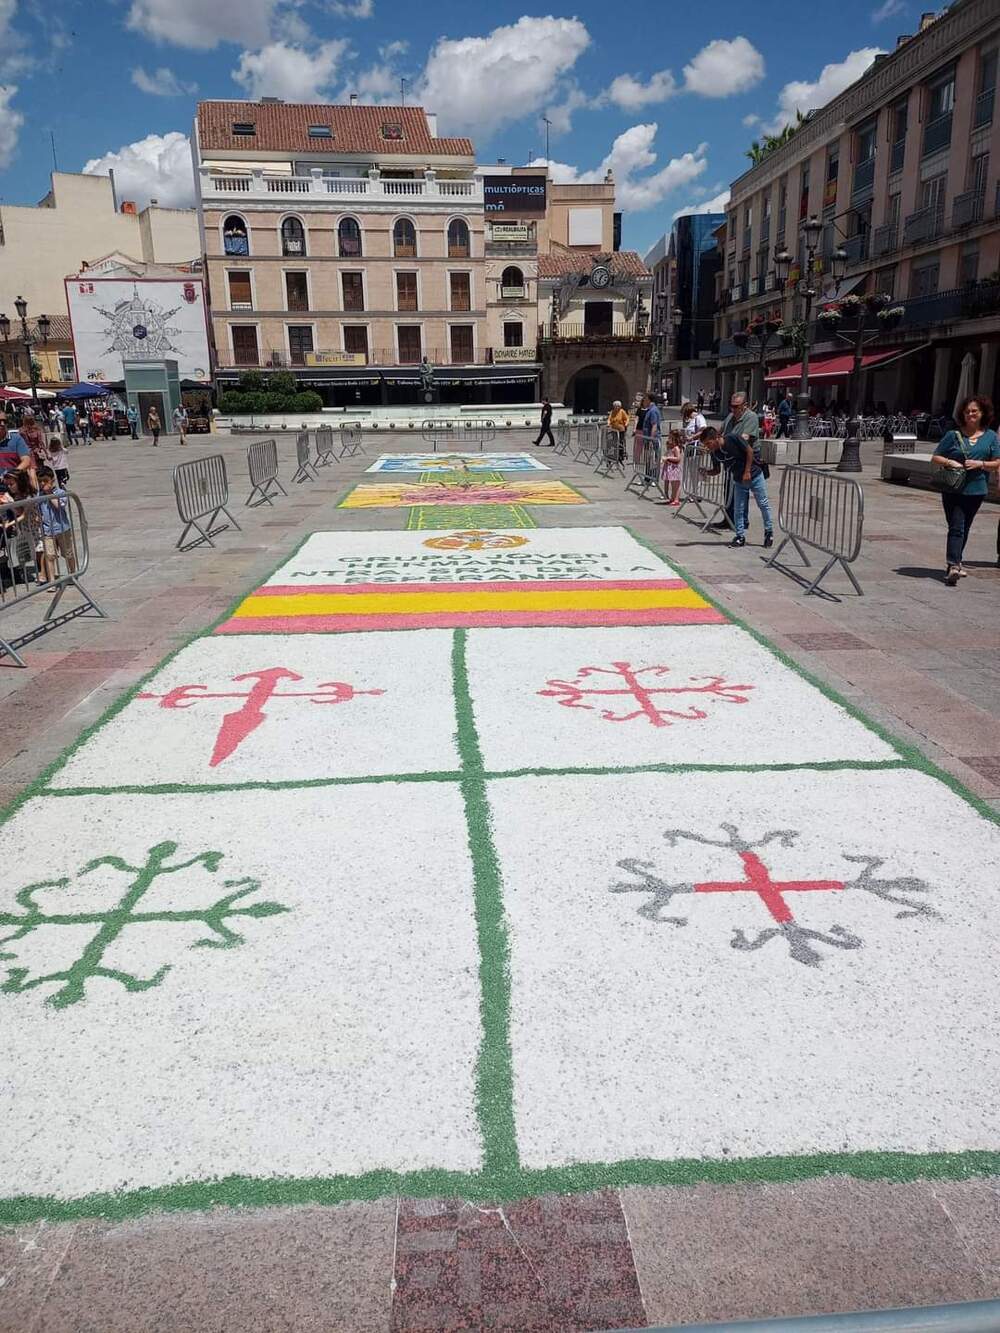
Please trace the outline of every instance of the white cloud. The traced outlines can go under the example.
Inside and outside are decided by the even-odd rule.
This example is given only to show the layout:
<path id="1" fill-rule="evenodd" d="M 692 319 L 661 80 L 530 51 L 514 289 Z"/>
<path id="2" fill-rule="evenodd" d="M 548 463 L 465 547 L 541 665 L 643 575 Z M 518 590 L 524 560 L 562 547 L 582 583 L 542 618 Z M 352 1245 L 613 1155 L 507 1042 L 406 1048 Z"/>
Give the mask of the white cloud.
<path id="1" fill-rule="evenodd" d="M 17 10 L 18 0 L 0 0 L 0 79 L 7 80 L 38 67 L 39 60 L 28 53 L 26 38 L 12 27 Z M 49 33 L 55 35 L 59 29 L 58 20 L 52 21 L 47 18 Z"/>
<path id="2" fill-rule="evenodd" d="M 503 125 L 540 112 L 551 96 L 554 84 L 570 70 L 591 41 L 585 25 L 576 18 L 522 17 L 512 25 L 496 28 L 485 37 L 441 38 L 432 48 L 416 94 L 425 107 L 438 113 L 443 133 L 486 135 Z"/>
<path id="3" fill-rule="evenodd" d="M 154 96 L 173 97 L 193 95 L 197 90 L 197 85 L 193 83 L 185 83 L 179 80 L 173 71 L 166 67 L 159 67 L 150 75 L 143 67 L 139 66 L 132 71 L 132 82 L 141 91 Z"/>
<path id="4" fill-rule="evenodd" d="M 755 113 L 751 113 L 742 118 L 742 125 L 747 128 L 753 128 L 761 123 L 761 117 Z"/>
<path id="5" fill-rule="evenodd" d="M 641 211 L 655 206 L 674 190 L 694 180 L 707 169 L 706 144 L 700 144 L 694 151 L 670 160 L 661 170 L 645 175 L 640 174 L 655 164 L 657 158 L 653 145 L 658 127 L 655 122 L 632 126 L 615 139 L 609 152 L 597 168 L 582 171 L 568 164 L 549 161 L 550 177 L 557 183 L 595 183 L 603 181 L 608 171 L 613 172 L 616 185 L 616 205 L 624 210 Z M 531 165 L 542 165 L 546 161 L 542 157 Z"/>
<path id="6" fill-rule="evenodd" d="M 379 47 L 379 55 L 383 61 L 390 61 L 397 57 L 406 53 L 409 48 L 409 43 L 405 40 L 395 40 Z"/>
<path id="7" fill-rule="evenodd" d="M 128 27 L 156 41 L 194 49 L 212 49 L 222 42 L 239 43 L 246 46 L 258 46 L 267 42 L 271 32 L 272 22 L 280 0 L 186 0 L 132 0 L 126 22 Z"/>
<path id="8" fill-rule="evenodd" d="M 83 168 L 84 174 L 105 175 L 113 169 L 118 199 L 133 199 L 143 207 L 152 197 L 165 207 L 188 207 L 194 203 L 194 188 L 193 169 L 189 140 L 184 134 L 174 131 L 162 136 L 154 134 L 86 162 Z"/>
<path id="9" fill-rule="evenodd" d="M 340 95 L 341 101 L 345 101 L 354 93 L 362 103 L 395 105 L 399 103 L 400 93 L 399 75 L 390 64 L 374 64 L 359 73 L 351 76 Z"/>
<path id="10" fill-rule="evenodd" d="M 777 133 L 786 125 L 794 122 L 798 111 L 804 113 L 821 108 L 861 77 L 877 56 L 882 53 L 879 47 L 852 50 L 842 61 L 825 65 L 816 81 L 795 81 L 786 83 L 779 94 L 779 108 L 774 120 L 762 127 L 766 132 Z"/>
<path id="11" fill-rule="evenodd" d="M 730 191 L 728 187 L 712 198 L 698 203 L 686 206 L 676 211 L 672 216 L 675 220 L 681 216 L 724 212 L 730 200 Z"/>
<path id="12" fill-rule="evenodd" d="M 561 102 L 546 107 L 545 115 L 550 121 L 550 132 L 557 136 L 567 133 L 571 130 L 573 112 L 593 105 L 592 100 L 574 82 L 565 88 Z"/>
<path id="13" fill-rule="evenodd" d="M 18 90 L 14 85 L 0 86 L 0 167 L 7 167 L 13 158 L 17 145 L 19 132 L 24 122 L 24 115 L 9 104 Z"/>
<path id="14" fill-rule="evenodd" d="M 231 75 L 253 101 L 265 96 L 273 96 L 296 102 L 320 101 L 329 91 L 339 64 L 349 45 L 346 40 L 334 40 L 319 44 L 311 51 L 282 42 L 273 42 L 256 51 L 243 50 L 237 67 Z"/>
<path id="15" fill-rule="evenodd" d="M 329 0 L 328 7 L 333 13 L 343 17 L 358 19 L 368 19 L 374 15 L 374 0 Z"/>
<path id="16" fill-rule="evenodd" d="M 671 71 L 666 69 L 651 75 L 646 79 L 640 81 L 630 74 L 619 75 L 612 82 L 607 91 L 607 99 L 624 110 L 637 110 L 647 105 L 664 102 L 678 91 L 676 81 Z"/>
<path id="17" fill-rule="evenodd" d="M 764 57 L 745 36 L 738 36 L 730 40 L 718 39 L 709 43 L 684 67 L 685 87 L 687 91 L 714 98 L 721 98 L 745 91 L 760 82 L 765 76 Z"/>
<path id="18" fill-rule="evenodd" d="M 904 11 L 906 7 L 904 0 L 885 0 L 871 13 L 871 20 L 873 24 L 878 24 Z"/>

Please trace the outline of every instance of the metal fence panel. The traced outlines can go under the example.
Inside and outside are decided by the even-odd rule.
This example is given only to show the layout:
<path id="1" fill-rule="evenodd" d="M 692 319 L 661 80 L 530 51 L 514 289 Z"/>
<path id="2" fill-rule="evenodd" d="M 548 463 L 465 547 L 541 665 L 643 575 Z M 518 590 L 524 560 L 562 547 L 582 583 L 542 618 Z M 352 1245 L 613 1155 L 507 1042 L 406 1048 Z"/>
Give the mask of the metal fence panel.
<path id="1" fill-rule="evenodd" d="M 334 451 L 335 447 L 333 428 L 328 425 L 317 427 L 315 434 L 315 467 L 331 466 L 336 460 Z"/>
<path id="2" fill-rule="evenodd" d="M 278 459 L 276 441 L 272 438 L 250 444 L 247 455 L 249 476 L 252 487 L 251 491 L 245 502 L 245 507 L 256 507 L 264 503 L 272 504 L 274 487 L 284 495 L 288 495 L 278 478 Z"/>
<path id="3" fill-rule="evenodd" d="M 642 498 L 652 489 L 658 497 L 661 493 L 660 488 L 660 452 L 659 441 L 652 439 L 644 439 L 637 456 L 634 455 L 632 474 L 624 488 Z"/>
<path id="4" fill-rule="evenodd" d="M 366 452 L 362 442 L 362 429 L 360 423 L 356 423 L 349 426 L 341 427 L 341 447 L 339 456 L 341 460 L 352 457 L 365 456 Z"/>
<path id="5" fill-rule="evenodd" d="M 807 569 L 812 567 L 803 547 L 809 547 L 829 557 L 826 564 L 806 587 L 806 594 L 816 592 L 828 572 L 839 563 L 859 596 L 864 592 L 849 565 L 859 556 L 863 536 L 864 496 L 860 484 L 845 475 L 802 466 L 789 466 L 784 469 L 779 492 L 777 524 L 784 536 L 768 563 L 773 567 L 787 544 L 791 544 Z"/>
<path id="6" fill-rule="evenodd" d="M 563 455 L 569 454 L 571 447 L 571 430 L 570 423 L 566 421 L 560 421 L 554 426 L 555 453 Z"/>
<path id="7" fill-rule="evenodd" d="M 690 502 L 696 508 L 700 517 L 704 520 L 701 531 L 705 531 L 713 521 L 723 522 L 732 527 L 732 477 L 724 467 L 714 474 L 705 471 L 716 466 L 712 453 L 696 442 L 685 447 L 682 465 L 681 504 L 674 510 L 677 517 Z"/>
<path id="8" fill-rule="evenodd" d="M 205 543 L 214 546 L 211 538 L 224 530 L 230 525 L 240 531 L 240 526 L 226 508 L 229 502 L 228 480 L 225 461 L 222 455 L 211 455 L 207 457 L 179 464 L 173 469 L 173 485 L 178 514 L 185 526 L 176 544 L 177 549 L 188 550 Z M 192 529 L 198 532 L 198 538 L 185 545 L 185 540 Z M 230 523 L 215 526 L 219 514 L 225 514 Z"/>
<path id="9" fill-rule="evenodd" d="M 580 461 L 594 466 L 601 446 L 600 428 L 596 423 L 576 425 L 576 443 L 572 461 Z"/>
<path id="10" fill-rule="evenodd" d="M 301 484 L 318 480 L 318 474 L 310 456 L 309 435 L 308 431 L 300 431 L 296 437 L 296 454 L 297 468 L 292 478 L 293 483 Z"/>
<path id="11" fill-rule="evenodd" d="M 73 492 L 51 498 L 42 495 L 19 501 L 0 504 L 0 616 L 21 606 L 33 597 L 49 593 L 52 598 L 39 625 L 9 638 L 0 637 L 0 658 L 9 656 L 19 668 L 27 666 L 18 650 L 50 630 L 88 612 L 104 617 L 105 613 L 79 581 L 89 567 L 90 553 L 87 523 L 82 503 Z M 82 606 L 56 614 L 56 610 L 65 592 L 72 587 L 84 598 Z"/>
<path id="12" fill-rule="evenodd" d="M 624 462 L 625 447 L 624 442 L 624 433 L 615 430 L 605 429 L 603 438 L 601 455 L 596 470 L 598 474 L 609 478 L 616 473 L 625 476 Z"/>

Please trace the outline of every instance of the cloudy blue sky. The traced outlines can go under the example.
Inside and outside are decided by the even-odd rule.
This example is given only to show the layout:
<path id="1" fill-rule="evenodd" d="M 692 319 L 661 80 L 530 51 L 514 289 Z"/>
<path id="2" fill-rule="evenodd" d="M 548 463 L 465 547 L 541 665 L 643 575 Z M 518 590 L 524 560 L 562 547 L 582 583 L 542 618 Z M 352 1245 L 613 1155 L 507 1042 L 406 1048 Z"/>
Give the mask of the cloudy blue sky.
<path id="1" fill-rule="evenodd" d="M 115 171 L 123 196 L 175 205 L 191 203 L 193 185 L 187 139 L 197 99 L 279 96 L 289 100 L 344 100 L 352 90 L 364 101 L 396 101 L 404 78 L 408 97 L 439 113 L 441 131 L 473 136 L 480 159 L 521 163 L 544 157 L 546 116 L 556 179 L 599 179 L 613 166 L 625 215 L 624 244 L 644 252 L 683 210 L 716 206 L 746 163 L 744 152 L 752 137 L 826 101 L 858 77 L 879 50 L 892 48 L 899 33 L 913 30 L 921 6 L 908 0 L 846 0 L 799 10 L 787 0 L 718 0 L 704 5 L 676 0 L 633 0 L 626 10 L 595 0 L 532 9 L 504 0 L 485 6 L 450 0 L 102 0 L 0 0 L 0 202 L 35 202 L 45 193 L 52 164 L 51 132 L 61 170 Z"/>

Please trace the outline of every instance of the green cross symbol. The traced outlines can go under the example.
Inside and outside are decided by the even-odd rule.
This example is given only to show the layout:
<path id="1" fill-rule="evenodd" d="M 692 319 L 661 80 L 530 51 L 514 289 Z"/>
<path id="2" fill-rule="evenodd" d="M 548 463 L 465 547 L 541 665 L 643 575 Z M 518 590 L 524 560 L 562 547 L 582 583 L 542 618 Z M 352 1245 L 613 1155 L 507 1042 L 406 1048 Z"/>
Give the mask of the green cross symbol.
<path id="1" fill-rule="evenodd" d="M 46 927 L 94 925 L 97 930 L 68 970 L 32 977 L 26 967 L 9 967 L 0 994 L 18 994 L 54 981 L 65 983 L 45 1001 L 54 1008 L 65 1008 L 84 999 L 88 980 L 101 977 L 119 982 L 129 992 L 145 991 L 160 984 L 171 968 L 168 963 L 147 979 L 101 965 L 107 949 L 129 927 L 143 924 L 201 922 L 211 934 L 195 942 L 190 948 L 233 948 L 243 943 L 243 937 L 226 923 L 235 918 L 263 918 L 292 910 L 276 902 L 243 903 L 245 898 L 261 889 L 258 879 L 222 880 L 222 887 L 231 891 L 206 908 L 189 910 L 136 911 L 141 900 L 158 878 L 200 865 L 211 874 L 217 872 L 225 854 L 215 851 L 202 852 L 185 861 L 166 864 L 179 848 L 177 842 L 165 841 L 150 848 L 143 866 L 133 866 L 113 854 L 88 861 L 76 875 L 78 880 L 100 867 L 110 867 L 133 877 L 118 903 L 104 911 L 49 913 L 38 904 L 35 896 L 43 891 L 65 889 L 71 882 L 70 877 L 28 884 L 14 895 L 21 913 L 0 911 L 0 929 L 13 925 L 13 933 L 0 938 L 0 946 L 8 945 Z M 16 959 L 17 954 L 0 952 L 0 960 Z"/>

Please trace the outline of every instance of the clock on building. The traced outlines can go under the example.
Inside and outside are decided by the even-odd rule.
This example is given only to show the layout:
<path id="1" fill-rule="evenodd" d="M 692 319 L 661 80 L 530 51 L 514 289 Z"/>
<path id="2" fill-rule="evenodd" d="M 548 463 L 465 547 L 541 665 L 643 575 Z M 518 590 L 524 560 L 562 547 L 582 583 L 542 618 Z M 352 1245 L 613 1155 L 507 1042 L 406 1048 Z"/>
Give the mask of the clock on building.
<path id="1" fill-rule="evenodd" d="M 590 276 L 590 283 L 593 288 L 605 288 L 611 283 L 611 274 L 610 270 L 606 265 L 598 264 L 593 267 Z"/>

